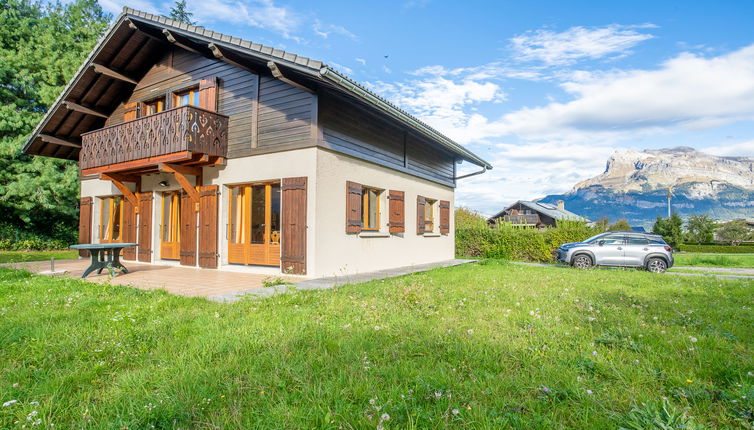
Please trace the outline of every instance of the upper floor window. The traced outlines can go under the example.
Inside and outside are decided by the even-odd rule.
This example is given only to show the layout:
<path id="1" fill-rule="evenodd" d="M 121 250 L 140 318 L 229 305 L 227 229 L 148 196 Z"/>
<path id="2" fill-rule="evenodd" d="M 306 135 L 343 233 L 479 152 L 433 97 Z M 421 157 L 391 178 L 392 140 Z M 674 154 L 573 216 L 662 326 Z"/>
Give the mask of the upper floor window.
<path id="1" fill-rule="evenodd" d="M 161 112 L 165 109 L 165 97 L 160 97 L 143 103 L 143 111 L 142 116 L 146 116 L 155 114 Z"/>
<path id="2" fill-rule="evenodd" d="M 174 107 L 179 107 L 187 105 L 200 106 L 199 88 L 192 88 L 190 89 L 181 91 L 174 94 Z"/>
<path id="3" fill-rule="evenodd" d="M 362 190 L 362 209 L 363 225 L 362 230 L 373 231 L 379 230 L 380 203 L 381 190 L 375 188 L 363 187 Z"/>

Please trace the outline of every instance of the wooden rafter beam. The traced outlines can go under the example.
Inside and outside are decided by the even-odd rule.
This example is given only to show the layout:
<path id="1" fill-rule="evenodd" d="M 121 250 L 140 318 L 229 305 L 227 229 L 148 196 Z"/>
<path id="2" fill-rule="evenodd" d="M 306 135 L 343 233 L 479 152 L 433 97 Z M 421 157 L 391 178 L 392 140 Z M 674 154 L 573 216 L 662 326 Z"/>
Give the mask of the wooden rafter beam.
<path id="1" fill-rule="evenodd" d="M 204 56 L 204 54 L 200 52 L 196 49 L 185 44 L 179 41 L 171 31 L 167 29 L 163 29 L 162 32 L 166 37 L 169 42 L 181 48 Z"/>
<path id="2" fill-rule="evenodd" d="M 64 105 L 68 110 L 78 112 L 87 115 L 95 116 L 106 119 L 110 116 L 102 112 L 81 105 L 70 101 L 65 101 Z"/>
<path id="3" fill-rule="evenodd" d="M 137 80 L 123 74 L 107 67 L 101 64 L 96 63 L 92 63 L 95 72 L 130 84 L 135 85 L 138 83 Z"/>
<path id="4" fill-rule="evenodd" d="M 81 148 L 81 144 L 63 139 L 53 136 L 44 134 L 40 134 L 39 137 L 43 142 L 76 148 Z"/>
<path id="5" fill-rule="evenodd" d="M 313 94 L 315 92 L 307 87 L 291 80 L 284 76 L 282 72 L 274 61 L 270 61 L 266 64 L 270 70 L 272 74 L 275 78 L 284 82 L 292 86 L 296 87 L 305 91 Z"/>
<path id="6" fill-rule="evenodd" d="M 161 172 L 172 173 L 179 184 L 189 197 L 195 206 L 195 211 L 199 211 L 199 194 L 196 188 L 191 184 L 186 175 L 200 176 L 202 172 L 201 168 L 164 163 L 160 163 L 158 167 Z"/>
<path id="7" fill-rule="evenodd" d="M 99 177 L 100 180 L 104 180 L 111 181 L 113 184 L 133 206 L 136 212 L 138 213 L 138 200 L 134 193 L 124 184 L 124 179 L 126 179 L 125 175 L 109 174 L 100 174 Z M 135 179 L 131 182 L 135 182 L 138 180 Z M 130 182 L 130 180 L 126 180 Z"/>

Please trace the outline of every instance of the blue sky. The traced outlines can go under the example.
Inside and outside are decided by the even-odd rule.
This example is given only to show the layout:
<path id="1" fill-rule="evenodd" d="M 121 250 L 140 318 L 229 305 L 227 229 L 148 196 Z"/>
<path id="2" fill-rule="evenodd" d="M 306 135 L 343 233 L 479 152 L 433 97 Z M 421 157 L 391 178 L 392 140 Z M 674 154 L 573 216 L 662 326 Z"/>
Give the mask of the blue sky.
<path id="1" fill-rule="evenodd" d="M 200 25 L 321 60 L 367 85 L 493 163 L 493 171 L 459 182 L 456 203 L 490 214 L 516 199 L 531 199 L 568 191 L 579 181 L 601 173 L 608 157 L 616 150 L 644 150 L 683 145 L 719 155 L 754 156 L 754 1 L 541 1 L 533 2 L 509 1 L 472 2 L 425 0 L 350 2 L 259 0 L 186 0 Z M 165 13 L 171 3 L 148 0 L 99 0 L 106 10 L 117 15 L 124 4 L 153 13 Z"/>

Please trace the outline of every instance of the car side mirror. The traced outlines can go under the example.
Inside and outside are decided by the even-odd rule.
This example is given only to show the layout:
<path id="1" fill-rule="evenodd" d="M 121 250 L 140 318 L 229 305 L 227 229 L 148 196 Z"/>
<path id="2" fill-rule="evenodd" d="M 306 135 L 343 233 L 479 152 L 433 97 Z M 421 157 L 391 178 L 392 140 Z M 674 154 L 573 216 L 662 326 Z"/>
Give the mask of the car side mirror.
<path id="1" fill-rule="evenodd" d="M 605 244 L 605 240 L 600 240 L 598 243 L 599 246 L 603 246 Z"/>

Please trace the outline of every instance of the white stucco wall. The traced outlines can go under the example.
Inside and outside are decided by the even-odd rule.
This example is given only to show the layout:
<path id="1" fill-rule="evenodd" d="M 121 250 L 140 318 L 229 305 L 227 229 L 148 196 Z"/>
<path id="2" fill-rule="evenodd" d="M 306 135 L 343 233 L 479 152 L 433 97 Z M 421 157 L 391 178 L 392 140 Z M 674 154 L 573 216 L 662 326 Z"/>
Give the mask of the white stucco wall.
<path id="1" fill-rule="evenodd" d="M 316 232 L 316 263 L 314 269 L 318 276 L 339 276 L 384 269 L 454 259 L 454 220 L 452 215 L 454 207 L 454 189 L 328 150 L 317 149 L 317 204 L 316 209 L 317 219 L 309 222 Z M 405 192 L 405 233 L 372 237 L 367 234 L 349 234 L 345 233 L 346 201 L 346 181 L 353 181 L 363 185 L 387 190 L 381 195 L 380 213 L 380 232 L 388 233 L 388 210 L 387 189 Z M 439 204 L 434 205 L 435 235 L 416 235 L 416 207 L 417 195 L 438 200 L 448 200 L 451 204 L 451 229 L 449 235 L 439 235 Z"/>
<path id="2" fill-rule="evenodd" d="M 228 185 L 277 180 L 288 177 L 307 177 L 307 277 L 338 276 L 445 260 L 454 258 L 454 220 L 452 215 L 454 206 L 454 189 L 321 148 L 307 148 L 296 150 L 227 160 L 225 166 L 203 169 L 203 185 L 219 185 L 218 241 L 220 269 L 274 274 L 280 272 L 278 268 L 248 267 L 227 264 Z M 345 228 L 346 180 L 385 190 L 381 195 L 380 214 L 380 237 L 369 237 L 373 233 L 347 234 Z M 179 264 L 171 261 L 161 260 L 159 254 L 159 229 L 161 213 L 161 192 L 181 189 L 171 174 L 151 174 L 142 177 L 142 192 L 155 191 L 152 215 L 152 262 L 159 264 Z M 451 234 L 439 235 L 439 204 L 434 204 L 435 234 L 416 235 L 416 196 L 451 201 Z M 81 196 L 94 197 L 92 230 L 94 243 L 99 240 L 99 197 L 121 194 L 110 182 L 84 178 L 81 182 Z M 405 233 L 390 235 L 388 231 L 388 209 L 387 190 L 396 190 L 405 192 Z M 168 182 L 167 188 L 157 184 L 164 180 Z"/>

